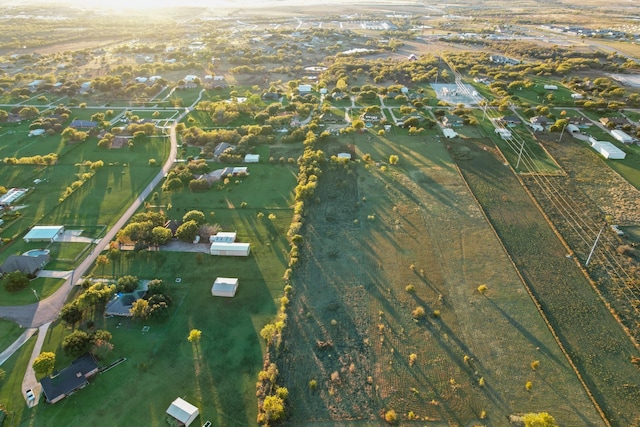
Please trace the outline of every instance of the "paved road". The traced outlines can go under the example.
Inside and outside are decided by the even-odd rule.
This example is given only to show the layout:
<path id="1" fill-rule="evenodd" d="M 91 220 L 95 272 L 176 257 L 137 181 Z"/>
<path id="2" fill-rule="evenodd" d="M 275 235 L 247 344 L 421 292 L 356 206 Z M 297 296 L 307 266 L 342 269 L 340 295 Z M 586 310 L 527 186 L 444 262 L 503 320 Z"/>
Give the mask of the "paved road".
<path id="1" fill-rule="evenodd" d="M 89 269 L 97 257 L 115 237 L 117 233 L 137 210 L 169 171 L 173 165 L 177 156 L 177 138 L 175 127 L 183 117 L 191 111 L 192 107 L 185 109 L 170 128 L 170 139 L 171 147 L 169 156 L 162 169 L 134 201 L 128 209 L 108 231 L 104 237 L 98 241 L 90 254 L 81 263 L 76 269 L 72 270 L 64 284 L 52 295 L 46 299 L 30 305 L 22 306 L 8 306 L 0 307 L 0 317 L 6 319 L 14 321 L 25 328 L 39 327 L 56 319 L 73 286 Z M 194 104 L 198 102 L 200 96 Z"/>

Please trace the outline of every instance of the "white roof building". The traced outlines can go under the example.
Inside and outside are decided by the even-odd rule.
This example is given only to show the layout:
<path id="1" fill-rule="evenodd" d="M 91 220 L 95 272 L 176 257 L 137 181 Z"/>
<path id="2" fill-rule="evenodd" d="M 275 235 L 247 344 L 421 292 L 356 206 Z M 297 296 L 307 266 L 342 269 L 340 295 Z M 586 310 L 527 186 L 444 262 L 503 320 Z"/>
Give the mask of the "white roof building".
<path id="1" fill-rule="evenodd" d="M 180 398 L 176 398 L 171 404 L 167 410 L 166 409 L 166 414 L 177 420 L 181 423 L 186 427 L 187 427 L 198 417 L 199 413 L 198 408 L 191 404 Z"/>
<path id="2" fill-rule="evenodd" d="M 589 142 L 591 143 L 591 147 L 600 154 L 607 159 L 623 159 L 626 157 L 626 153 L 620 149 L 610 142 L 606 141 L 598 141 L 592 138 L 589 138 Z"/>
<path id="3" fill-rule="evenodd" d="M 244 158 L 244 162 L 247 163 L 258 163 L 260 158 L 259 154 L 246 154 Z"/>
<path id="4" fill-rule="evenodd" d="M 212 242 L 210 248 L 210 254 L 220 256 L 248 256 L 250 252 L 250 243 L 244 243 L 234 242 L 230 243 L 226 242 Z"/>
<path id="5" fill-rule="evenodd" d="M 634 140 L 632 137 L 623 131 L 616 129 L 610 131 L 611 135 L 617 140 L 622 143 L 627 144 L 631 144 Z"/>
<path id="6" fill-rule="evenodd" d="M 236 232 L 218 232 L 218 233 L 214 235 L 209 237 L 210 243 L 216 242 L 233 243 L 236 239 L 237 235 Z"/>
<path id="7" fill-rule="evenodd" d="M 34 226 L 23 238 L 25 242 L 53 242 L 59 236 L 64 232 L 64 226 Z"/>
<path id="8" fill-rule="evenodd" d="M 312 86 L 307 84 L 302 84 L 298 86 L 298 89 L 299 93 L 303 94 L 304 93 L 310 93 L 312 90 Z"/>
<path id="9" fill-rule="evenodd" d="M 351 160 L 351 155 L 350 153 L 342 152 L 343 153 L 338 153 L 337 156 L 338 159 L 342 159 L 343 158 Z"/>
<path id="10" fill-rule="evenodd" d="M 442 128 L 443 133 L 446 138 L 454 138 L 458 136 L 458 133 L 453 130 L 454 129 L 446 128 Z"/>
<path id="11" fill-rule="evenodd" d="M 238 285 L 239 283 L 238 278 L 217 277 L 212 287 L 211 291 L 213 296 L 228 297 L 234 297 L 237 291 Z"/>

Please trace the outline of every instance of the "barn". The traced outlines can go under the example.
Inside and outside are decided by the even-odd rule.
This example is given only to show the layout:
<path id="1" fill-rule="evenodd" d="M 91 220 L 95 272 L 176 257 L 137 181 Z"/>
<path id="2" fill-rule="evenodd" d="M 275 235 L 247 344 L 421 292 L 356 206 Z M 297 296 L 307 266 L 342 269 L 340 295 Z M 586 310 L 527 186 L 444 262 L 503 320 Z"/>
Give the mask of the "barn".
<path id="1" fill-rule="evenodd" d="M 210 248 L 210 255 L 227 256 L 248 256 L 250 252 L 250 243 L 241 243 L 235 242 L 231 243 L 225 242 L 212 242 Z"/>
<path id="2" fill-rule="evenodd" d="M 616 129 L 610 131 L 611 134 L 615 139 L 624 144 L 629 144 L 633 143 L 634 139 L 629 135 L 623 131 Z"/>
<path id="3" fill-rule="evenodd" d="M 217 277 L 214 283 L 211 290 L 213 296 L 226 297 L 234 297 L 236 293 L 238 286 L 238 278 Z"/>

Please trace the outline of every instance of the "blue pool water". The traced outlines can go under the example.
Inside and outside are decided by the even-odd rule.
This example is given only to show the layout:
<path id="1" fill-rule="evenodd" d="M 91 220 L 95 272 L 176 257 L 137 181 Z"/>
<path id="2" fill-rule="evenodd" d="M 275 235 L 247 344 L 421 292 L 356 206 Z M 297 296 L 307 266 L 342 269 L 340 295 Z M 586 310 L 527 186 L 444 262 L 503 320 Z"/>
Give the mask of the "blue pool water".
<path id="1" fill-rule="evenodd" d="M 51 252 L 47 249 L 35 249 L 25 252 L 23 255 L 34 257 L 36 257 L 40 255 L 47 255 Z"/>

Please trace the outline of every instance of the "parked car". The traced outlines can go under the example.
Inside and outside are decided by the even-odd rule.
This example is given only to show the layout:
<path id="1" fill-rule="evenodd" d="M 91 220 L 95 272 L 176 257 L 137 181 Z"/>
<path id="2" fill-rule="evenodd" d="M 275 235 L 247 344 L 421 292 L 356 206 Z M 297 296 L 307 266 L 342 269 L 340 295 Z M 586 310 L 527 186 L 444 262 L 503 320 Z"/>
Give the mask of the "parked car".
<path id="1" fill-rule="evenodd" d="M 30 389 L 29 388 L 26 392 L 26 396 L 28 401 L 32 401 L 35 400 L 35 396 L 32 390 Z"/>
<path id="2" fill-rule="evenodd" d="M 211 427 L 212 424 L 211 421 L 206 421 L 203 425 L 202 427 Z"/>

